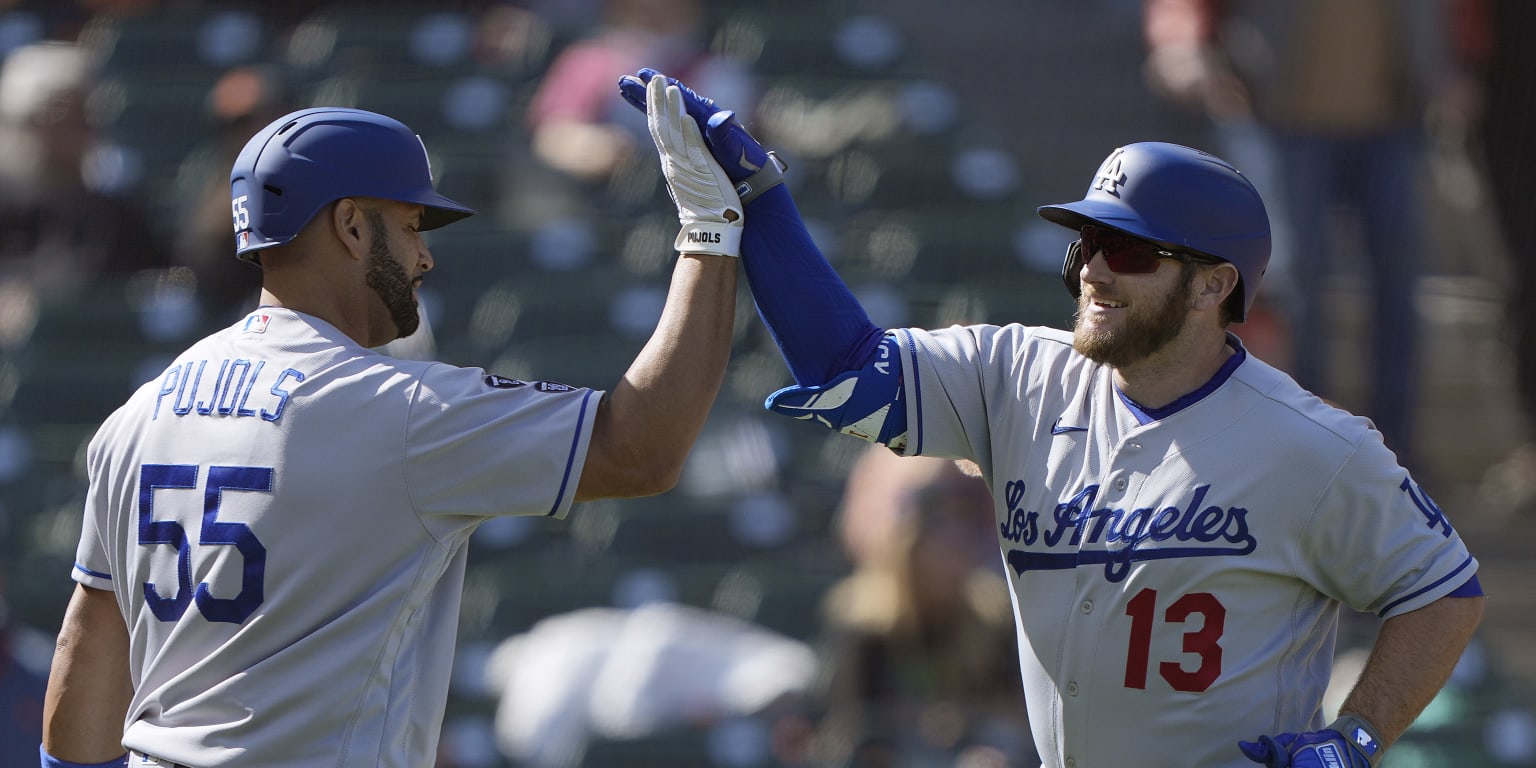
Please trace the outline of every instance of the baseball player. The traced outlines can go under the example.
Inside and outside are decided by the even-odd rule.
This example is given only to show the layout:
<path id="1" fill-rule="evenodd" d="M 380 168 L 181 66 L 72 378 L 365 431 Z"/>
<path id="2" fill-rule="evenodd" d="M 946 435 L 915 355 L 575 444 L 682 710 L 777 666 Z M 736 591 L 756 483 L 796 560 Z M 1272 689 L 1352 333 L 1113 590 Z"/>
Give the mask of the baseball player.
<path id="1" fill-rule="evenodd" d="M 1269 226 L 1263 204 L 1247 179 L 1219 158 L 1171 143 L 1135 143 L 1113 150 L 1093 176 L 1084 200 L 1039 208 L 1040 216 L 1078 232 L 1061 274 L 1079 309 L 1073 331 L 1016 325 L 882 330 L 874 327 L 810 240 L 782 183 L 783 167 L 726 111 L 686 90 L 689 110 L 747 206 L 742 263 L 758 307 L 798 383 L 768 397 L 769 409 L 888 446 L 900 453 L 970 459 L 978 464 L 994 495 L 998 540 L 1011 584 L 1024 685 L 1037 751 L 1050 768 L 1288 766 L 1373 766 L 1442 686 L 1480 619 L 1483 603 L 1474 560 L 1444 513 L 1397 461 L 1368 422 L 1326 404 L 1247 352 L 1226 326 L 1245 319 L 1269 258 Z M 1325 725 L 1322 712 L 1341 605 L 1384 618 L 1369 664 L 1336 720 Z M 632 104 L 659 73 L 646 69 L 619 82 Z"/>
<path id="2" fill-rule="evenodd" d="M 656 494 L 673 486 L 722 380 L 734 314 L 741 207 L 690 119 L 651 120 L 654 140 L 695 160 L 665 169 L 682 225 L 671 293 L 653 337 L 612 391 L 502 378 L 480 369 L 388 358 L 370 349 L 413 332 L 418 317 L 415 291 L 435 264 L 421 234 L 474 213 L 433 190 L 425 145 L 408 127 L 386 116 L 352 109 L 316 108 L 283 116 L 251 138 L 231 170 L 232 212 L 238 254 L 264 271 L 261 307 L 190 347 L 105 421 L 88 448 L 89 490 L 73 577 L 78 583 L 61 630 L 46 703 L 41 765 L 241 766 L 415 768 L 432 765 L 446 702 L 468 538 L 483 521 L 501 515 L 565 516 L 576 500 Z M 652 99 L 679 102 L 658 80 Z"/>

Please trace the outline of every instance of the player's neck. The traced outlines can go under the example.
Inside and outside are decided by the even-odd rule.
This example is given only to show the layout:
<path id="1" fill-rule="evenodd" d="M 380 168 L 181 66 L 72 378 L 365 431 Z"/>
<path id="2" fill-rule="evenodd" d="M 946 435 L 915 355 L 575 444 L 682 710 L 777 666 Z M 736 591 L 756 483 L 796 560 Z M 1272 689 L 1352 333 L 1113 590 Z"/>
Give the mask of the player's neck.
<path id="1" fill-rule="evenodd" d="M 321 320 L 331 325 L 362 346 L 369 347 L 380 345 L 366 331 L 368 323 L 359 321 L 359 312 L 337 303 L 333 295 L 313 295 L 303 289 L 275 290 L 269 287 L 263 287 L 260 298 L 261 306 L 286 308 Z"/>
<path id="2" fill-rule="evenodd" d="M 1225 329 L 1204 329 L 1199 333 L 1185 332 L 1159 351 L 1128 366 L 1115 369 L 1115 382 L 1125 396 L 1146 408 L 1160 408 L 1203 386 L 1213 378 L 1234 351 L 1227 343 Z"/>

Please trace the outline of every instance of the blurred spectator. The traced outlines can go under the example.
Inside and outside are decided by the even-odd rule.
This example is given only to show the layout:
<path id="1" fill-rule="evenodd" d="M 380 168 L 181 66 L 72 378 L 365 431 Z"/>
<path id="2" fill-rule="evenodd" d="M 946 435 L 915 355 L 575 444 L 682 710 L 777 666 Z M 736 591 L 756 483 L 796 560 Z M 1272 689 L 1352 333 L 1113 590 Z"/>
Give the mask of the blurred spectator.
<path id="1" fill-rule="evenodd" d="M 501 642 L 487 665 L 488 683 L 499 695 L 496 719 L 497 741 L 504 753 L 521 765 L 537 767 L 576 765 L 591 739 L 633 740 L 680 728 L 706 728 L 731 718 L 755 716 L 800 697 L 815 677 L 815 654 L 805 644 L 728 615 L 672 603 L 654 601 L 633 609 L 589 608 L 541 620 L 527 632 Z M 720 760 L 717 764 L 761 764 L 762 754 L 746 760 Z"/>
<path id="2" fill-rule="evenodd" d="M 174 243 L 176 262 L 191 268 L 197 279 L 199 294 L 217 319 L 228 317 L 231 321 L 254 305 L 260 290 L 260 269 L 234 258 L 235 245 L 229 201 L 230 168 L 247 140 L 259 129 L 295 108 L 281 72 L 267 67 L 254 66 L 234 68 L 219 78 L 208 94 L 206 109 L 209 138 L 186 155 L 179 166 L 176 190 L 182 223 Z"/>
<path id="3" fill-rule="evenodd" d="M 1422 266 L 1419 188 L 1423 121 L 1429 104 L 1459 90 L 1446 4 L 1436 0 L 1300 0 L 1278 3 L 1261 0 L 1144 0 L 1144 25 L 1149 51 L 1147 73 L 1155 91 L 1206 111 L 1218 129 L 1218 150 L 1254 179 L 1269 206 L 1278 246 L 1271 268 L 1272 283 L 1289 326 L 1290 369 L 1300 384 L 1324 396 L 1336 396 L 1331 360 L 1339 325 L 1323 302 L 1330 278 L 1352 265 L 1350 241 L 1335 236 L 1335 203 L 1344 203 L 1358 239 L 1372 310 L 1365 320 L 1369 350 L 1367 403 L 1359 409 L 1373 420 L 1406 465 L 1415 465 L 1413 423 L 1419 383 L 1420 339 L 1414 296 Z"/>
<path id="4" fill-rule="evenodd" d="M 167 257 L 144 208 L 130 199 L 106 192 L 89 183 L 97 180 L 92 163 L 99 145 L 87 112 L 87 99 L 95 81 L 91 59 L 83 49 L 68 43 L 42 41 L 12 50 L 0 72 L 0 282 L 19 281 L 46 299 L 74 291 L 98 276 L 124 276 L 142 268 L 166 265 Z"/>
<path id="5" fill-rule="evenodd" d="M 43 699 L 46 687 L 46 675 L 25 665 L 12 644 L 16 636 L 9 621 L 4 596 L 4 576 L 0 574 L 0 764 L 11 766 L 29 765 L 37 761 L 37 745 L 41 743 Z"/>
<path id="6" fill-rule="evenodd" d="M 1523 420 L 1520 425 L 1524 441 L 1507 460 L 1495 466 L 1488 474 L 1485 491 L 1490 500 L 1511 511 L 1536 515 L 1536 315 L 1528 303 L 1536 288 L 1536 215 L 1531 211 L 1529 181 L 1536 172 L 1536 148 L 1530 141 L 1536 129 L 1536 49 L 1530 42 L 1536 33 L 1536 4 L 1525 0 L 1478 0 L 1483 9 L 1488 48 L 1483 69 L 1484 113 L 1480 124 L 1486 171 L 1511 268 L 1507 289 L 1509 332 L 1514 358 L 1514 389 Z"/>
<path id="7" fill-rule="evenodd" d="M 744 64 L 731 57 L 713 54 L 707 47 L 702 0 L 604 0 L 602 20 L 594 33 L 567 46 L 557 54 L 534 94 L 527 115 L 530 147 L 536 159 L 578 185 L 606 186 L 614 176 L 653 161 L 654 153 L 643 116 L 616 96 L 617 78 L 647 65 L 665 71 L 745 111 L 754 103 L 752 79 Z M 648 201 L 654 185 L 644 187 L 644 198 Z"/>
<path id="8" fill-rule="evenodd" d="M 0 0 L 0 47 L 5 53 L 18 45 L 44 40 L 77 41 L 97 16 L 134 14 L 150 10 L 159 4 L 154 0 L 128 0 L 124 2 L 117 0 Z"/>
<path id="9" fill-rule="evenodd" d="M 149 14 L 161 8 L 162 4 L 161 0 L 75 0 L 77 5 L 92 14 L 125 16 L 130 15 Z"/>
<path id="10" fill-rule="evenodd" d="M 825 708 L 812 749 L 814 763 L 860 766 L 910 765 L 915 760 L 947 764 L 963 755 L 966 765 L 1036 765 L 1021 687 L 1010 601 L 998 554 L 992 500 L 983 481 L 947 459 L 901 458 L 882 446 L 874 446 L 858 461 L 845 491 L 843 534 L 856 570 L 829 593 L 824 605 L 826 650 L 830 676 L 820 704 Z"/>

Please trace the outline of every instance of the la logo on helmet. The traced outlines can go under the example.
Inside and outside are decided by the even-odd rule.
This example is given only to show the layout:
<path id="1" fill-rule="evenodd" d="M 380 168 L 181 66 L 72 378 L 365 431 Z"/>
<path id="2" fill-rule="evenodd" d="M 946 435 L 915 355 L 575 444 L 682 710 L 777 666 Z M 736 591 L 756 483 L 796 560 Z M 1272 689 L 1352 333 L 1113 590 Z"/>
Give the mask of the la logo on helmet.
<path id="1" fill-rule="evenodd" d="M 1117 148 L 1103 163 L 1095 180 L 1094 189 L 1119 198 L 1119 186 L 1127 182 L 1127 176 L 1121 171 L 1121 156 L 1124 152 L 1124 148 Z"/>

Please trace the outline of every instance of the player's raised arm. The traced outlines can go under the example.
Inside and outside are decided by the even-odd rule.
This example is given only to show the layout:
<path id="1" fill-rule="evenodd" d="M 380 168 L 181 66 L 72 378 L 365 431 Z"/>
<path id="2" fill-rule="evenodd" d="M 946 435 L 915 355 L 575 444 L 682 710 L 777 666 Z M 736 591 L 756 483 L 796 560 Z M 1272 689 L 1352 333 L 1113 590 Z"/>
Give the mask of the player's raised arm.
<path id="1" fill-rule="evenodd" d="M 812 240 L 787 189 L 782 184 L 785 165 L 751 136 L 734 114 L 673 79 L 648 68 L 620 79 L 620 92 L 634 107 L 645 110 L 648 83 L 662 79 L 678 90 L 687 114 L 702 129 L 708 149 L 735 185 L 750 222 L 744 229 L 741 246 L 743 265 L 758 310 L 797 383 L 772 394 L 766 404 L 773 411 L 796 418 L 814 420 L 843 433 L 900 449 L 905 443 L 906 415 L 899 365 L 895 365 L 894 341 L 874 324 Z"/>
<path id="2" fill-rule="evenodd" d="M 648 90 L 650 131 L 661 155 L 668 190 L 677 207 L 681 227 L 675 243 L 680 256 L 658 327 L 626 373 L 600 404 L 589 449 L 576 494 L 577 500 L 657 494 L 673 487 L 721 385 L 730 350 L 737 283 L 737 261 L 743 224 L 742 207 L 729 179 L 709 155 L 697 125 L 684 114 L 681 92 L 659 81 Z"/>

